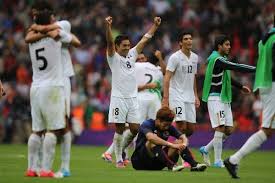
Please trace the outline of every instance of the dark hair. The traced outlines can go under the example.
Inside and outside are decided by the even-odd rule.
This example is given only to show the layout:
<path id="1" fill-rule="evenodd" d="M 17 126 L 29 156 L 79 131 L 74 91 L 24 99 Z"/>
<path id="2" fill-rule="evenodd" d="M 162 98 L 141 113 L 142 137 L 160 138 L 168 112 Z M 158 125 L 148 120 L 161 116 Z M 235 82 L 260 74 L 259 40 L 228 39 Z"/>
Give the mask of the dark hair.
<path id="1" fill-rule="evenodd" d="M 178 38 L 177 41 L 180 42 L 182 41 L 183 37 L 183 36 L 188 35 L 194 36 L 193 35 L 193 31 L 191 29 L 187 29 L 183 31 L 178 34 Z"/>
<path id="2" fill-rule="evenodd" d="M 52 12 L 47 10 L 42 10 L 44 11 L 39 11 L 37 12 L 35 20 L 34 20 L 36 24 L 41 25 L 46 25 L 51 23 L 51 18 Z"/>
<path id="3" fill-rule="evenodd" d="M 214 50 L 218 51 L 216 50 L 218 50 L 218 46 L 221 45 L 223 45 L 226 41 L 230 41 L 229 37 L 225 35 L 220 35 L 215 38 L 214 46 Z"/>
<path id="4" fill-rule="evenodd" d="M 157 57 L 156 57 L 152 52 L 149 56 L 148 60 L 151 64 L 156 65 L 159 61 Z"/>
<path id="5" fill-rule="evenodd" d="M 162 108 L 158 110 L 157 114 L 156 119 L 159 119 L 160 121 L 171 122 L 174 120 L 175 114 L 169 107 L 162 107 Z"/>
<path id="6" fill-rule="evenodd" d="M 115 39 L 114 43 L 115 41 L 115 45 L 120 45 L 123 40 L 130 40 L 128 36 L 126 35 L 118 35 Z"/>

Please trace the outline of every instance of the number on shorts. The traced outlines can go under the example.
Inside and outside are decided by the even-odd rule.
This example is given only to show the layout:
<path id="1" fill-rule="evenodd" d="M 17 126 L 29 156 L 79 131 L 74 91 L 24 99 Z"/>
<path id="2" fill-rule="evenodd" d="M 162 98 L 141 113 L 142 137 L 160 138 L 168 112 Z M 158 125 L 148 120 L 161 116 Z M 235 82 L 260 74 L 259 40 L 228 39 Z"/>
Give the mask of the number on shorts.
<path id="1" fill-rule="evenodd" d="M 176 107 L 175 109 L 175 113 L 178 114 L 182 114 L 182 107 Z"/>
<path id="2" fill-rule="evenodd" d="M 219 114 L 220 118 L 225 118 L 225 114 L 224 111 L 220 111 Z"/>
<path id="3" fill-rule="evenodd" d="M 114 110 L 114 114 L 117 115 L 119 115 L 119 108 L 115 108 Z"/>

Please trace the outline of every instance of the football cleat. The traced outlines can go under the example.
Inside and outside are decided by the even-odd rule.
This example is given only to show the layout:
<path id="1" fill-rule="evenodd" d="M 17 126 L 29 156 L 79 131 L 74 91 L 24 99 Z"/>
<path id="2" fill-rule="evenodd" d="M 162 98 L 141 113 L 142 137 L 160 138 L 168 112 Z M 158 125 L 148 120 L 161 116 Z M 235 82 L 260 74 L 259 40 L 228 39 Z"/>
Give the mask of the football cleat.
<path id="1" fill-rule="evenodd" d="M 53 178 L 55 177 L 55 175 L 53 171 L 47 171 L 41 170 L 40 173 L 40 177 L 44 177 Z"/>
<path id="2" fill-rule="evenodd" d="M 126 167 L 122 161 L 118 161 L 116 164 L 116 168 L 125 168 Z"/>
<path id="3" fill-rule="evenodd" d="M 211 166 L 211 164 L 209 154 L 205 149 L 205 146 L 201 146 L 203 147 L 200 147 L 199 151 L 203 157 L 204 162 L 207 166 Z"/>
<path id="4" fill-rule="evenodd" d="M 184 166 L 182 165 L 175 165 L 172 167 L 172 171 L 175 172 L 180 171 L 184 169 Z"/>
<path id="5" fill-rule="evenodd" d="M 232 177 L 232 178 L 237 179 L 241 178 L 237 175 L 238 165 L 236 165 L 232 164 L 229 160 L 229 158 L 228 158 L 224 160 L 224 165 L 229 173 Z"/>
<path id="6" fill-rule="evenodd" d="M 37 171 L 30 170 L 30 169 L 26 171 L 25 176 L 28 177 L 36 177 L 39 175 L 35 172 Z"/>
<path id="7" fill-rule="evenodd" d="M 108 153 L 103 153 L 101 157 L 102 157 L 102 159 L 110 163 L 112 163 L 112 155 Z"/>
<path id="8" fill-rule="evenodd" d="M 190 171 L 206 171 L 204 170 L 208 167 L 207 166 L 206 164 L 198 163 L 197 164 L 197 165 L 193 167 L 191 167 Z"/>
<path id="9" fill-rule="evenodd" d="M 223 162 L 224 161 L 218 161 L 214 163 L 213 166 L 213 167 L 218 168 L 224 168 L 225 166 Z"/>

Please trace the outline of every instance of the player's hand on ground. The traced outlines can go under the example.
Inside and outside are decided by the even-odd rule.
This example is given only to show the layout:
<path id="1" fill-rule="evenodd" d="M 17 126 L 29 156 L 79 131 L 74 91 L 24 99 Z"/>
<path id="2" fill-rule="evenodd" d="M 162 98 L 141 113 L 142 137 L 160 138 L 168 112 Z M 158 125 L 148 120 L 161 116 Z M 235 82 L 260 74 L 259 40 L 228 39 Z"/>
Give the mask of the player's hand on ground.
<path id="1" fill-rule="evenodd" d="M 113 17 L 109 16 L 105 18 L 106 25 L 110 26 L 111 24 L 112 26 L 112 18 Z"/>
<path id="2" fill-rule="evenodd" d="M 156 57 L 157 59 L 158 57 L 158 60 L 162 59 L 162 55 L 160 51 L 158 50 L 156 50 L 154 54 Z"/>
<path id="3" fill-rule="evenodd" d="M 242 93 L 245 94 L 250 94 L 251 93 L 251 89 L 248 87 L 247 86 L 243 86 L 241 90 Z"/>
<path id="4" fill-rule="evenodd" d="M 50 37 L 54 39 L 58 39 L 59 37 L 60 30 L 59 29 L 55 29 L 57 30 L 54 30 L 47 32 L 47 35 Z"/>
<path id="5" fill-rule="evenodd" d="M 198 108 L 200 107 L 200 99 L 197 97 L 195 97 L 195 107 Z"/>
<path id="6" fill-rule="evenodd" d="M 158 26 L 161 24 L 161 18 L 159 17 L 155 17 L 154 19 L 154 23 L 157 27 Z"/>

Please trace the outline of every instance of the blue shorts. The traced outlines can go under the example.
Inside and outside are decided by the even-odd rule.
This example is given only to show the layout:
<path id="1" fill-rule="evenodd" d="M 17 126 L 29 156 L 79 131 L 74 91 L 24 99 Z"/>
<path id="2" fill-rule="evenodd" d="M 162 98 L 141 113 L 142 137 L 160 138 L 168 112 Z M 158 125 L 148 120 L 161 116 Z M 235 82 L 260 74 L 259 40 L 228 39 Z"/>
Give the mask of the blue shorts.
<path id="1" fill-rule="evenodd" d="M 146 147 L 147 146 L 143 146 L 137 150 L 136 148 L 131 158 L 131 162 L 134 169 L 139 170 L 161 170 L 166 167 L 166 164 L 165 164 L 157 159 L 156 157 L 151 157 Z M 177 162 L 178 160 L 178 156 L 176 156 L 171 159 L 173 162 Z M 163 150 L 167 153 L 168 152 L 168 148 L 165 147 Z"/>

